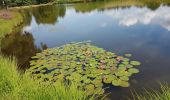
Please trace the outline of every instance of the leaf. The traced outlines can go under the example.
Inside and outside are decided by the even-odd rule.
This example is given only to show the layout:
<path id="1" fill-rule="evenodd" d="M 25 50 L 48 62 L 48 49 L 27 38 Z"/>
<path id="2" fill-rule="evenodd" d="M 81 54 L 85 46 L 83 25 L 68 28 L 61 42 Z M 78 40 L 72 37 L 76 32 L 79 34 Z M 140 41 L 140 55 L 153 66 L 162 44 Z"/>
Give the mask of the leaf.
<path id="1" fill-rule="evenodd" d="M 130 73 L 139 73 L 139 70 L 134 68 L 132 68 L 128 70 Z"/>
<path id="2" fill-rule="evenodd" d="M 88 42 L 76 42 L 68 44 L 59 47 L 47 49 L 40 53 L 38 53 L 34 56 L 30 62 L 30 69 L 28 69 L 27 73 L 32 76 L 36 80 L 40 80 L 40 82 L 44 82 L 48 84 L 54 83 L 57 84 L 57 82 L 61 80 L 77 82 L 80 89 L 85 90 L 90 94 L 102 94 L 104 93 L 104 89 L 102 89 L 103 85 L 103 83 L 111 84 L 114 86 L 128 87 L 129 85 L 128 81 L 130 76 L 135 73 L 137 73 L 140 71 L 137 69 L 133 68 L 133 66 L 137 66 L 141 63 L 137 61 L 132 61 L 131 62 L 129 58 L 124 58 L 123 56 L 119 56 L 114 53 L 107 51 L 102 48 L 97 47 L 92 45 Z M 126 57 L 130 57 L 132 55 L 130 54 L 125 54 Z"/>
<path id="3" fill-rule="evenodd" d="M 129 79 L 129 77 L 127 76 L 123 76 L 119 78 L 124 81 L 128 81 Z"/>
<path id="4" fill-rule="evenodd" d="M 131 57 L 133 55 L 131 54 L 125 54 L 126 57 Z"/>
<path id="5" fill-rule="evenodd" d="M 125 81 L 120 80 L 118 81 L 120 86 L 125 87 L 129 87 L 129 83 Z"/>
<path id="6" fill-rule="evenodd" d="M 140 65 L 141 63 L 138 61 L 131 61 L 130 64 L 136 66 Z"/>
<path id="7" fill-rule="evenodd" d="M 112 85 L 117 86 L 119 86 L 120 85 L 118 80 L 113 80 L 112 83 Z"/>

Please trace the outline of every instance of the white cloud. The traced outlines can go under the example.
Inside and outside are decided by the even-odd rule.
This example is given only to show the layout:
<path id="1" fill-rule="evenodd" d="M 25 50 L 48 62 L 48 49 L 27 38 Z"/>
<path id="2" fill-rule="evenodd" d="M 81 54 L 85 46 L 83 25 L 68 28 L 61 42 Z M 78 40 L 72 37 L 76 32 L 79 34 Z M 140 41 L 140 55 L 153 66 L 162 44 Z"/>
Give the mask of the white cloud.
<path id="1" fill-rule="evenodd" d="M 23 29 L 23 31 L 27 31 L 27 32 L 32 30 L 32 27 L 30 26 L 25 26 Z"/>
<path id="2" fill-rule="evenodd" d="M 110 10 L 105 12 L 106 15 L 113 18 L 113 19 L 117 19 L 119 20 L 119 24 L 125 26 L 131 26 L 137 24 L 152 24 L 152 23 L 160 25 L 164 28 L 168 30 L 169 32 L 170 30 L 170 7 L 164 6 L 160 6 L 157 10 L 153 11 L 147 8 L 142 8 L 132 7 L 127 10 L 121 9 L 111 10 L 110 12 Z"/>
<path id="3" fill-rule="evenodd" d="M 138 19 L 134 18 L 127 18 L 129 19 L 124 19 L 120 21 L 120 24 L 126 26 L 131 26 L 137 23 L 138 21 Z"/>
<path id="4" fill-rule="evenodd" d="M 88 16 L 94 16 L 94 12 L 89 12 L 91 13 L 87 13 Z"/>
<path id="5" fill-rule="evenodd" d="M 104 27 L 108 26 L 107 25 L 107 23 L 103 23 L 99 26 Z"/>

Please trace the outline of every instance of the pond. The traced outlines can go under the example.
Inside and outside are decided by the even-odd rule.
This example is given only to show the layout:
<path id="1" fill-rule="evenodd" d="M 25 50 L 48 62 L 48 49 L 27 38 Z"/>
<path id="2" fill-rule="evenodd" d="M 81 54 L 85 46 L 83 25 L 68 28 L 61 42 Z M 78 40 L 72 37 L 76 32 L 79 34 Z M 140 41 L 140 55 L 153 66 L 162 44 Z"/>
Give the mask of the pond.
<path id="1" fill-rule="evenodd" d="M 38 52 L 40 52 L 45 49 L 60 46 L 74 41 L 75 42 L 91 40 L 93 45 L 104 48 L 105 50 L 117 53 L 117 54 L 122 55 L 126 53 L 130 53 L 133 55 L 132 59 L 140 61 L 142 65 L 138 67 L 140 73 L 133 76 L 130 81 L 131 85 L 129 88 L 114 87 L 112 86 L 106 91 L 111 92 L 108 97 L 114 100 L 123 100 L 130 96 L 131 96 L 131 90 L 135 90 L 140 93 L 145 88 L 159 88 L 159 82 L 166 82 L 170 83 L 170 42 L 169 44 L 170 36 L 170 2 L 166 1 L 161 2 L 137 1 L 132 0 L 124 1 L 118 1 L 114 0 L 114 1 L 101 2 L 76 4 L 58 5 L 46 6 L 29 9 L 26 9 L 21 11 L 25 17 L 25 21 L 20 27 L 16 27 L 15 31 L 10 35 L 5 36 L 2 40 L 2 44 L 1 49 L 2 53 L 9 56 L 13 55 L 17 58 L 20 68 L 24 70 L 29 67 L 30 57 L 34 56 Z"/>

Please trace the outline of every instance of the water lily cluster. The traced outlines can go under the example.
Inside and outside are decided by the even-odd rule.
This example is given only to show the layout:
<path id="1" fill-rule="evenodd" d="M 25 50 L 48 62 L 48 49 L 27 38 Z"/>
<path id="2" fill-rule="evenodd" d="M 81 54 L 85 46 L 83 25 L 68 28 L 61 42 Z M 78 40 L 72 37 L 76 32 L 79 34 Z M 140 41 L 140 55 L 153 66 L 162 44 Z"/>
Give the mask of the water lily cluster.
<path id="1" fill-rule="evenodd" d="M 103 94 L 104 92 L 103 85 L 106 84 L 111 84 L 114 86 L 128 87 L 129 85 L 129 78 L 132 74 L 137 73 L 140 71 L 134 67 L 136 66 L 140 66 L 140 62 L 136 61 L 132 61 L 128 58 L 132 55 L 131 54 L 127 54 L 123 55 L 126 57 L 116 55 L 115 53 L 109 52 L 103 49 L 92 45 L 88 42 L 79 42 L 77 43 L 72 43 L 64 45 L 60 47 L 48 49 L 40 53 L 37 53 L 36 56 L 32 57 L 32 61 L 30 61 L 30 68 L 27 72 L 31 74 L 32 75 L 34 79 L 39 80 L 42 82 L 46 82 L 50 83 L 57 84 L 57 81 L 61 81 L 61 80 L 69 82 L 70 81 L 75 82 L 77 83 L 79 88 L 89 92 L 86 93 L 93 94 Z"/>

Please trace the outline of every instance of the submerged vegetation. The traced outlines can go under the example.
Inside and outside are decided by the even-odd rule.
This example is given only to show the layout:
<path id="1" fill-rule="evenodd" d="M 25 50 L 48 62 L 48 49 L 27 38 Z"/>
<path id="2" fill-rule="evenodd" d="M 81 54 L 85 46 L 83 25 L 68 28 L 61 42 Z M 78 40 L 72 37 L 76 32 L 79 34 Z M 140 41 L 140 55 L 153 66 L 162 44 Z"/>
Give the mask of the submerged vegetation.
<path id="1" fill-rule="evenodd" d="M 52 85 L 48 85 L 42 84 L 36 81 L 31 79 L 27 74 L 21 75 L 20 74 L 17 70 L 17 65 L 15 61 L 15 60 L 8 59 L 1 56 L 0 57 L 0 95 L 0 99 L 3 100 L 93 100 L 94 98 L 89 96 L 83 91 L 77 89 L 76 84 L 73 83 L 69 85 L 65 84 L 61 83 L 63 82 L 58 82 L 58 84 Z"/>
<path id="2" fill-rule="evenodd" d="M 39 80 L 41 82 L 55 83 L 62 80 L 63 81 L 70 81 L 75 82 L 77 83 L 79 88 L 82 90 L 89 91 L 86 93 L 90 95 L 95 94 L 103 94 L 104 92 L 103 88 L 103 84 L 111 84 L 114 86 L 128 87 L 129 86 L 129 82 L 128 81 L 130 76 L 134 74 L 139 72 L 140 71 L 134 67 L 140 65 L 140 62 L 136 61 L 130 61 L 129 59 L 122 56 L 118 56 L 114 53 L 105 51 L 104 49 L 93 46 L 88 42 L 77 42 L 79 43 L 75 43 L 67 44 L 63 46 L 55 48 L 45 50 L 41 53 L 38 53 L 36 56 L 32 57 L 33 59 L 30 63 L 31 67 L 28 71 L 33 77 L 35 80 Z M 129 57 L 132 55 L 130 54 L 126 54 L 125 57 Z"/>

